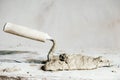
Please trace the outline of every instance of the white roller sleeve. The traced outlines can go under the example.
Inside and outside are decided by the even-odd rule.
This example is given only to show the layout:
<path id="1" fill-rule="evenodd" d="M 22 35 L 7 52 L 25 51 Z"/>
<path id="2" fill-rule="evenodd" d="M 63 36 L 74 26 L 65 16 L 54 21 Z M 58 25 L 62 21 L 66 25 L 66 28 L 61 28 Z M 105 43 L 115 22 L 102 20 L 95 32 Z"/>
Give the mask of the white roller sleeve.
<path id="1" fill-rule="evenodd" d="M 42 32 L 32 29 L 18 25 L 10 23 L 6 23 L 3 29 L 4 32 L 5 30 L 5 32 L 17 35 L 31 39 L 44 42 L 48 39 L 53 39 L 46 33 Z"/>

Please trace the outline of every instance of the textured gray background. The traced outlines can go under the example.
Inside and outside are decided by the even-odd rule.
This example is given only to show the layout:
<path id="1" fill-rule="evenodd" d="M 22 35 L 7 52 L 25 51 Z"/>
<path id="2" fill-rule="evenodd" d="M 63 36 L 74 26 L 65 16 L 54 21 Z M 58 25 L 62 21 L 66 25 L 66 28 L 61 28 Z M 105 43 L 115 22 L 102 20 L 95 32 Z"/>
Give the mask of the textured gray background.
<path id="1" fill-rule="evenodd" d="M 29 50 L 34 49 L 32 50 L 38 49 L 44 52 L 48 51 L 45 49 L 51 47 L 50 46 L 48 41 L 46 44 L 19 37 L 9 34 L 2 32 L 3 26 L 6 22 L 16 23 L 15 24 L 21 25 L 40 30 L 46 32 L 54 38 L 55 38 L 57 42 L 57 46 L 58 50 L 74 51 L 77 52 L 81 49 L 119 49 L 120 47 L 120 35 L 119 37 L 120 31 L 120 0 L 0 0 L 0 48 L 3 49 L 21 49 Z"/>

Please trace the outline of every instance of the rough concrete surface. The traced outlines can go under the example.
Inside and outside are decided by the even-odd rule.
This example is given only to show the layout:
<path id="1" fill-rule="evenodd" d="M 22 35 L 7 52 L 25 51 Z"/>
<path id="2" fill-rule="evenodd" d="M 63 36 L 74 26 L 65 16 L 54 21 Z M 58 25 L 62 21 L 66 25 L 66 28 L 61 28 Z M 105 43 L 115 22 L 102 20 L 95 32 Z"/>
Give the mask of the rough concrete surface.
<path id="1" fill-rule="evenodd" d="M 107 59 L 111 61 L 113 65 L 114 66 L 108 67 L 103 67 L 91 70 L 73 70 L 67 71 L 69 70 L 57 71 L 45 71 L 40 68 L 46 63 L 41 62 L 47 59 L 46 56 L 48 55 L 44 55 L 36 52 L 30 51 L 28 52 L 30 53 L 19 53 L 23 51 L 17 51 L 17 53 L 14 53 L 14 51 L 12 51 L 13 53 L 12 55 L 11 50 L 7 50 L 6 54 L 3 55 L 2 53 L 0 56 L 0 79 L 3 80 L 36 80 L 119 80 L 120 70 L 120 56 L 119 51 L 100 50 L 95 50 L 97 51 L 91 50 L 93 51 L 89 50 L 85 51 L 86 52 L 81 54 L 92 56 L 93 57 L 102 56 Z M 109 53 L 106 52 L 110 51 L 109 52 Z M 10 52 L 11 54 L 8 53 Z M 5 53 L 5 50 L 4 51 Z"/>

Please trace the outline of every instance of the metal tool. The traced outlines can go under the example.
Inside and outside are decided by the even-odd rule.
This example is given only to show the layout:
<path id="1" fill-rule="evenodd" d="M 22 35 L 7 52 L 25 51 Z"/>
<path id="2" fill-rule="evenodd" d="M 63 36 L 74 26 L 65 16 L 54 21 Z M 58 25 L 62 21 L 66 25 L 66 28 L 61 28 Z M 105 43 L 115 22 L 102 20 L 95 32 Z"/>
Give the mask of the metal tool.
<path id="1" fill-rule="evenodd" d="M 47 40 L 52 41 L 53 44 L 49 52 L 48 53 L 47 58 L 48 58 L 45 64 L 42 68 L 44 70 L 49 70 L 53 71 L 62 70 L 89 70 L 94 69 L 105 66 L 110 67 L 111 65 L 110 61 L 106 59 L 104 59 L 101 57 L 95 57 L 95 58 L 90 56 L 86 56 L 79 54 L 75 54 L 69 55 L 65 53 L 60 53 L 60 55 L 59 56 L 55 56 L 53 55 L 55 48 L 55 40 L 52 38 L 46 33 L 35 30 L 25 27 L 10 23 L 6 23 L 3 29 L 3 31 L 13 34 L 17 35 L 31 39 L 43 42 L 46 42 Z"/>
<path id="2" fill-rule="evenodd" d="M 52 41 L 53 44 L 50 50 L 49 51 L 47 56 L 48 60 L 49 61 L 52 57 L 54 52 L 55 44 L 55 40 L 46 33 L 32 29 L 22 26 L 10 23 L 6 23 L 4 26 L 3 31 L 5 31 L 5 32 L 20 36 L 31 39 L 43 42 L 46 42 L 48 39 L 48 41 Z"/>

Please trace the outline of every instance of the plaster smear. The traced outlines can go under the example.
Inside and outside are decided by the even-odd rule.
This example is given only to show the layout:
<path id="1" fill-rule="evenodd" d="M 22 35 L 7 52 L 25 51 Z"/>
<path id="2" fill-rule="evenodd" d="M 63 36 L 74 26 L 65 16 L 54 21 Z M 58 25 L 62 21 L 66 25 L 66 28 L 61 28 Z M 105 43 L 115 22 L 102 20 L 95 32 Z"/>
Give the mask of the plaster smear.
<path id="1" fill-rule="evenodd" d="M 42 67 L 44 70 L 56 71 L 61 70 L 90 70 L 95 69 L 101 67 L 105 67 L 103 66 L 110 67 L 111 65 L 111 64 L 109 60 L 105 59 L 104 58 L 100 56 L 95 58 L 90 56 L 86 56 L 79 54 L 70 54 L 72 55 L 68 54 L 70 55 L 66 54 L 60 54 L 59 57 L 55 57 L 54 59 L 54 57 L 49 61 Z"/>

